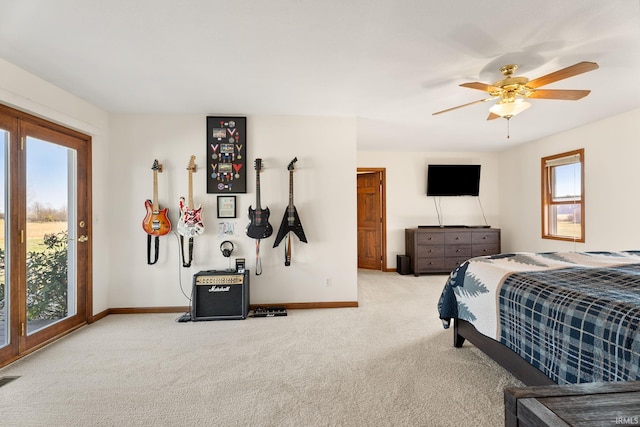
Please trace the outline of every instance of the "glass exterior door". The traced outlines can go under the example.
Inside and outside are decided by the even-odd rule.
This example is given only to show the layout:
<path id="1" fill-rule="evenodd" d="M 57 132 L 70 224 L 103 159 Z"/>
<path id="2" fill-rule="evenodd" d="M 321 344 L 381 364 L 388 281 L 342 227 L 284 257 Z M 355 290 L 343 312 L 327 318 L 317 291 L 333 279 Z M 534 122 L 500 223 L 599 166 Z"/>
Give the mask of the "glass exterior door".
<path id="1" fill-rule="evenodd" d="M 0 367 L 13 360 L 87 322 L 90 316 L 89 310 L 91 272 L 90 147 L 91 138 L 0 105 L 0 363 Z"/>

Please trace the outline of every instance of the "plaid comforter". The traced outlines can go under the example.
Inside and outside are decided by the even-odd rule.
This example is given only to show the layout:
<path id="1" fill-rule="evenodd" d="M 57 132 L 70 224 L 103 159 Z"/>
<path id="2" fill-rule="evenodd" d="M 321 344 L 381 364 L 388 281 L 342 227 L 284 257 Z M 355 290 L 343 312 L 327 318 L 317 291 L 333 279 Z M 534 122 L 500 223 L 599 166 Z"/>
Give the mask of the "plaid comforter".
<path id="1" fill-rule="evenodd" d="M 469 321 L 480 332 L 503 343 L 560 385 L 585 382 L 640 380 L 640 252 L 625 252 L 517 253 L 470 259 L 452 272 L 443 291 L 438 306 L 445 329 L 455 317 Z"/>

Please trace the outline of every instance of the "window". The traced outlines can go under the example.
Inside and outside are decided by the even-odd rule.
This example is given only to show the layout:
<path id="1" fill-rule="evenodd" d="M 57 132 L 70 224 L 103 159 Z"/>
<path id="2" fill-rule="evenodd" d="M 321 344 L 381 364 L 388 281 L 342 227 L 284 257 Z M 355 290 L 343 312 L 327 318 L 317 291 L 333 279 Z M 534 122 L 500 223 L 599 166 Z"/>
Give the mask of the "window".
<path id="1" fill-rule="evenodd" d="M 584 148 L 569 152 L 542 158 L 541 164 L 542 170 L 542 238 L 581 242 L 585 242 L 584 207 Z"/>

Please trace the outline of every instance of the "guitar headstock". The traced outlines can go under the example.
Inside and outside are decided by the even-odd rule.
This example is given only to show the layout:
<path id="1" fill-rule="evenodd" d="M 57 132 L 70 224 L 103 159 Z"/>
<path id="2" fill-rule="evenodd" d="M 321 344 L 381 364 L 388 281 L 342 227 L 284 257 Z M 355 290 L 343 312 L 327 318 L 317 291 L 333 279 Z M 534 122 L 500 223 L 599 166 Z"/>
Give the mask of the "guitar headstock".
<path id="1" fill-rule="evenodd" d="M 254 167 L 256 171 L 260 172 L 262 168 L 262 159 L 260 158 L 256 158 L 255 160 Z"/>
<path id="2" fill-rule="evenodd" d="M 193 154 L 190 158 L 189 164 L 188 165 L 187 170 L 191 172 L 196 172 L 197 170 L 197 165 L 195 164 L 195 160 L 196 156 L 194 155 Z"/>
<path id="3" fill-rule="evenodd" d="M 297 162 L 297 157 L 294 157 L 294 158 L 289 164 L 287 168 L 290 171 L 294 170 L 294 163 Z"/>
<path id="4" fill-rule="evenodd" d="M 153 170 L 161 173 L 162 171 L 163 165 L 159 163 L 157 159 L 155 159 L 151 169 Z"/>

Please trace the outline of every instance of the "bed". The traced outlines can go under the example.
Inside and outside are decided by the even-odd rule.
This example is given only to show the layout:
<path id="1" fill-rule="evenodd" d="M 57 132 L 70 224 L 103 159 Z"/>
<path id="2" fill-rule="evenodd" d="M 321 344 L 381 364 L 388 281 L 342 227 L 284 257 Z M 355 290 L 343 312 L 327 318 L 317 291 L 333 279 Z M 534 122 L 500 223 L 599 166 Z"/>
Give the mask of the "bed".
<path id="1" fill-rule="evenodd" d="M 527 385 L 537 385 L 640 380 L 640 251 L 617 252 L 565 252 L 531 253 L 520 252 L 473 258 L 461 264 L 449 276 L 438 303 L 439 316 L 445 328 L 454 327 L 454 346 L 459 347 L 467 340 L 486 353 Z"/>

